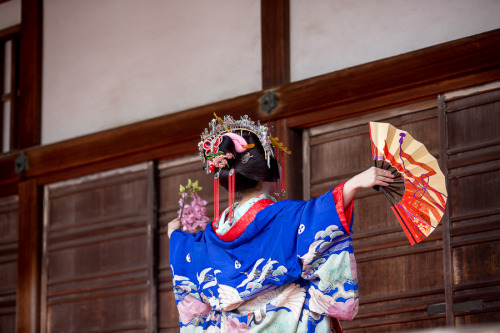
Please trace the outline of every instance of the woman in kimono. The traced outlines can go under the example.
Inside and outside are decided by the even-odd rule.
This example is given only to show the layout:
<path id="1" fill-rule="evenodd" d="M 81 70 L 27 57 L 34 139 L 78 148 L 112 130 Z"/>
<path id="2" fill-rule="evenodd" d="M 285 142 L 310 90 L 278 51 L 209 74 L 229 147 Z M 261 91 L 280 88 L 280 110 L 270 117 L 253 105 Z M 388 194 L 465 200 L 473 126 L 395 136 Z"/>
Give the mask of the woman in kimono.
<path id="1" fill-rule="evenodd" d="M 338 319 L 351 321 L 358 312 L 358 289 L 356 267 L 352 245 L 352 213 L 353 199 L 357 190 L 377 185 L 386 186 L 393 181 L 393 175 L 386 170 L 370 168 L 317 198 L 308 201 L 276 200 L 269 195 L 280 175 L 276 158 L 284 148 L 276 139 L 270 136 L 268 128 L 252 121 L 246 115 L 237 121 L 228 115 L 223 119 L 216 117 L 202 135 L 199 147 L 208 172 L 213 172 L 216 186 L 214 193 L 218 194 L 218 182 L 229 191 L 229 206 L 219 217 L 217 196 L 214 221 L 204 230 L 194 234 L 181 231 L 179 217 L 168 224 L 170 243 L 170 261 L 175 297 L 179 313 L 181 332 L 320 332 L 341 331 Z M 240 202 L 234 203 L 231 199 L 235 192 L 242 194 Z"/>

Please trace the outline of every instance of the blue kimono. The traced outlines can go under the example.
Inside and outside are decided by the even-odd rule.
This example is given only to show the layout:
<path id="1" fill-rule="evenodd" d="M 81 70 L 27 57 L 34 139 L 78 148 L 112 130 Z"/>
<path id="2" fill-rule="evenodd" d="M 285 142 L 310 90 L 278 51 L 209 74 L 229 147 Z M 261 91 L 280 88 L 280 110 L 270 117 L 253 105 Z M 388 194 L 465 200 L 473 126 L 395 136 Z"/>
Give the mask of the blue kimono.
<path id="1" fill-rule="evenodd" d="M 238 215 L 237 208 L 233 220 L 223 226 L 208 225 L 205 231 L 193 234 L 177 230 L 172 233 L 170 241 L 170 259 L 176 303 L 179 311 L 181 332 L 330 332 L 330 317 L 351 321 L 356 314 L 358 306 L 358 290 L 356 268 L 350 231 L 352 205 L 343 213 L 342 185 L 317 198 L 306 201 L 296 201 L 286 200 L 269 204 L 269 196 L 261 195 L 246 203 Z M 227 240 L 233 229 L 238 231 Z"/>

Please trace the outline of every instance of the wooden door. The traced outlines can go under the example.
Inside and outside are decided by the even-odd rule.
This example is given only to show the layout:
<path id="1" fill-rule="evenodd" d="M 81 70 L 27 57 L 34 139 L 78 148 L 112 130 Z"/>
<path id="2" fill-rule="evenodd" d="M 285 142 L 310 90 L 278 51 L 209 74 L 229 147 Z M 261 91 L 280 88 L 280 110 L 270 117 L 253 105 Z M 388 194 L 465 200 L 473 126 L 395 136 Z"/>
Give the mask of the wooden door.
<path id="1" fill-rule="evenodd" d="M 459 326 L 500 321 L 500 100 L 500 83 L 469 90 L 447 94 L 440 97 L 441 116 L 443 124 L 442 128 L 443 154 L 447 165 L 449 197 L 448 213 L 449 227 L 449 249 L 450 255 L 447 283 L 450 294 L 448 302 L 453 304 L 449 308 L 449 317 L 454 324 Z"/>
<path id="2" fill-rule="evenodd" d="M 18 226 L 18 196 L 13 196 L 0 199 L 0 332 L 14 332 L 16 323 L 16 305 L 17 273 Z"/>
<path id="3" fill-rule="evenodd" d="M 153 162 L 137 165 L 49 185 L 45 190 L 45 213 L 42 285 L 42 332 L 153 332 L 157 330 L 155 281 L 153 256 L 155 224 L 154 175 Z"/>
<path id="4" fill-rule="evenodd" d="M 443 249 L 441 227 L 434 231 L 430 238 L 415 246 L 411 246 L 392 211 L 384 195 L 372 189 L 358 191 L 354 205 L 354 225 L 353 230 L 354 248 L 358 265 L 359 292 L 360 302 L 359 312 L 353 322 L 342 322 L 345 332 L 395 332 L 418 328 L 445 326 L 445 314 L 430 315 L 427 310 L 429 306 L 445 302 L 445 295 L 443 273 Z M 304 132 L 305 196 L 316 197 L 373 165 L 368 121 L 388 122 L 399 128 L 410 132 L 414 138 L 425 144 L 430 153 L 438 157 L 439 147 L 437 101 L 427 101 L 390 110 L 385 110 L 365 116 L 358 117 L 310 128 Z"/>

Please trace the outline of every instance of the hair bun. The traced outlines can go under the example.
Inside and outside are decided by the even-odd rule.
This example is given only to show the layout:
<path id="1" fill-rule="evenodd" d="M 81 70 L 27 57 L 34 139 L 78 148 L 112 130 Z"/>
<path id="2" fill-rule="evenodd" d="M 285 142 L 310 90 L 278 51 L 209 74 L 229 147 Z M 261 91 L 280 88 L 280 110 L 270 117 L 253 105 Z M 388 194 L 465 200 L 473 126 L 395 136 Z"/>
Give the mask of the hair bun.
<path id="1" fill-rule="evenodd" d="M 261 144 L 258 137 L 254 133 L 244 131 L 241 136 L 246 140 L 249 146 L 253 146 L 240 153 L 236 152 L 235 146 L 233 140 L 225 135 L 218 149 L 226 153 L 232 153 L 236 158 L 228 160 L 228 167 L 220 169 L 219 174 L 220 183 L 224 188 L 228 189 L 228 179 L 229 169 L 232 168 L 235 170 L 235 191 L 242 192 L 256 186 L 259 181 L 268 181 L 270 182 L 279 180 L 279 173 L 277 161 L 274 157 L 266 156 L 264 149 Z M 271 159 L 269 168 L 266 157 Z M 252 158 L 244 158 L 249 152 Z"/>

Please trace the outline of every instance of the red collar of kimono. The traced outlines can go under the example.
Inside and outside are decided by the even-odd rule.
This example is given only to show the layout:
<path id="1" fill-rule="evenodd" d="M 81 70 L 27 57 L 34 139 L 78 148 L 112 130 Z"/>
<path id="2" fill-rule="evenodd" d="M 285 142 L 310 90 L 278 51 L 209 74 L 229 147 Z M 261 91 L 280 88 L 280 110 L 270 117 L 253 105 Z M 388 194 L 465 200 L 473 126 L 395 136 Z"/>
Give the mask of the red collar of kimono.
<path id="1" fill-rule="evenodd" d="M 257 201 L 225 234 L 221 235 L 214 233 L 222 240 L 228 242 L 234 241 L 236 239 L 245 231 L 247 226 L 254 220 L 256 214 L 268 206 L 274 203 L 273 199 L 268 198 Z M 216 227 L 214 226 L 214 222 L 212 222 L 212 226 L 216 231 Z"/>

